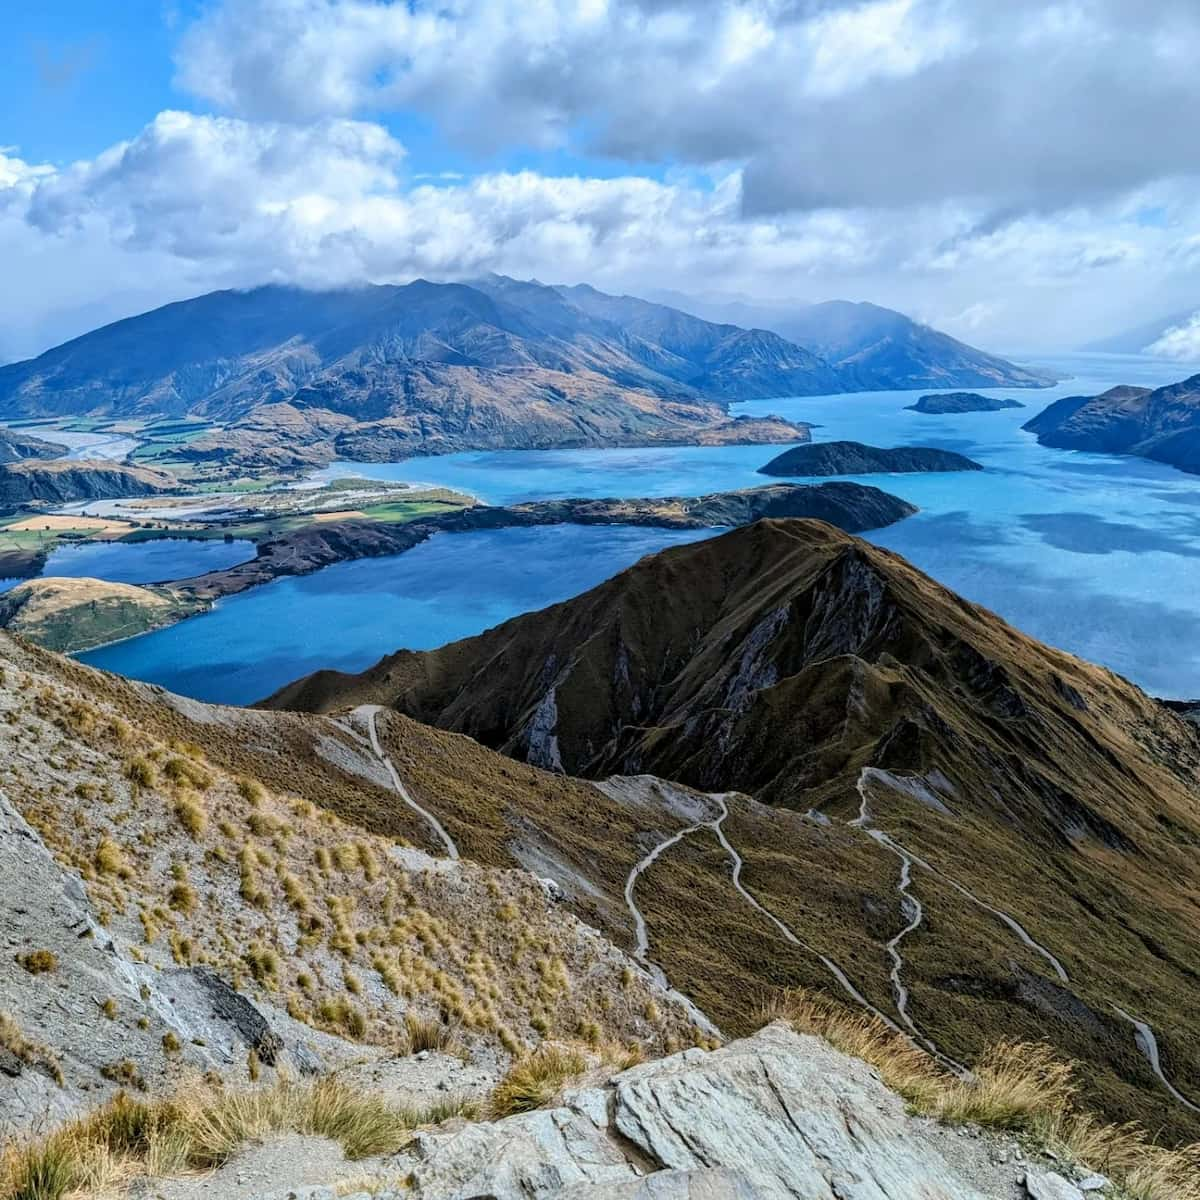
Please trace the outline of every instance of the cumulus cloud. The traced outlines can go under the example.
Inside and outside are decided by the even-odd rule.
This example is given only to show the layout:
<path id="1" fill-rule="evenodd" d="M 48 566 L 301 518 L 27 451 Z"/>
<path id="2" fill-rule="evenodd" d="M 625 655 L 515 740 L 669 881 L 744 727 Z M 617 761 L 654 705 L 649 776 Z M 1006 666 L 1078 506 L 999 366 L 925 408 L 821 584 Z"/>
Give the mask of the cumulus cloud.
<path id="1" fill-rule="evenodd" d="M 1168 329 L 1145 350 L 1150 354 L 1183 362 L 1200 362 L 1200 312 L 1194 312 L 1187 321 Z"/>
<path id="2" fill-rule="evenodd" d="M 1193 69 L 1200 43 L 1200 9 L 1190 0 L 1004 0 L 588 0 L 220 0 L 186 35 L 179 53 L 179 79 L 186 88 L 232 112 L 260 119 L 304 120 L 399 108 L 426 112 L 451 136 L 476 147 L 565 145 L 630 161 L 735 162 L 745 166 L 743 203 L 753 214 L 827 207 L 899 207 L 959 197 L 991 207 L 1060 208 L 1200 169 L 1200 146 L 1184 116 L 1200 101 L 1200 77 Z"/>
<path id="3" fill-rule="evenodd" d="M 896 211 L 859 208 L 745 215 L 742 172 L 594 178 L 509 171 L 432 178 L 410 168 L 403 146 L 378 123 L 333 116 L 305 123 L 165 112 L 128 140 L 64 168 L 26 162 L 11 151 L 0 152 L 0 252 L 9 286 L 0 293 L 0 357 L 25 355 L 106 320 L 214 288 L 278 281 L 311 286 L 464 277 L 490 270 L 644 293 L 664 291 L 776 301 L 867 299 L 897 307 L 996 349 L 1081 342 L 1125 323 L 1130 305 L 1189 306 L 1193 259 L 1179 253 L 1181 228 L 1200 229 L 1200 215 L 1190 189 L 1161 187 L 1117 203 L 1056 214 L 991 213 L 965 203 L 943 202 Z M 1151 224 L 1138 218 L 1146 209 L 1159 214 Z"/>

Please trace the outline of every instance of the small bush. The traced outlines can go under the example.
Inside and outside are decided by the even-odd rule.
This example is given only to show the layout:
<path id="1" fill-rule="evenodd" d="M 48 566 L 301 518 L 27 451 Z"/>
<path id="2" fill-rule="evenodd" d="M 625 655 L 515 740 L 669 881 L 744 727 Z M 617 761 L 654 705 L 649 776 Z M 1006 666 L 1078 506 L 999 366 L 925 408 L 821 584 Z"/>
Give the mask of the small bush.
<path id="1" fill-rule="evenodd" d="M 126 880 L 132 877 L 132 871 L 120 847 L 111 838 L 104 836 L 97 847 L 94 857 L 94 866 L 101 874 L 114 875 L 121 879 Z"/>
<path id="2" fill-rule="evenodd" d="M 587 1057 L 576 1047 L 545 1043 L 532 1053 L 516 1061 L 493 1091 L 490 1101 L 491 1113 L 498 1118 L 536 1109 L 544 1106 L 554 1099 L 568 1081 L 584 1073 L 588 1066 Z"/>
<path id="3" fill-rule="evenodd" d="M 58 969 L 59 963 L 57 956 L 51 951 L 47 949 L 37 949 L 17 955 L 17 962 L 31 975 L 38 975 L 53 972 Z"/>
<path id="4" fill-rule="evenodd" d="M 195 794 L 185 794 L 176 800 L 174 810 L 177 818 L 186 831 L 194 838 L 199 838 L 207 825 L 207 813 Z"/>
<path id="5" fill-rule="evenodd" d="M 191 787 L 202 792 L 212 786 L 212 776 L 201 764 L 189 758 L 181 757 L 171 757 L 163 766 L 163 773 L 172 783 Z"/>
<path id="6" fill-rule="evenodd" d="M 157 771 L 153 763 L 144 756 L 138 756 L 129 760 L 126 765 L 126 776 L 137 788 L 153 788 L 157 782 Z"/>

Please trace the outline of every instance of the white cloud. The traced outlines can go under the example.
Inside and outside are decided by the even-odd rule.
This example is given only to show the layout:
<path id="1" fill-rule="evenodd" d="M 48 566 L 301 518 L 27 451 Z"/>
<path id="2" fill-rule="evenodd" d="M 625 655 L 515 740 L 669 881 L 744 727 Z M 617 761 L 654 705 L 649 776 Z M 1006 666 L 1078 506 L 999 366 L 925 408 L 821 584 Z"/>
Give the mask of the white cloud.
<path id="1" fill-rule="evenodd" d="M 1147 353 L 1183 362 L 1200 362 L 1200 312 L 1196 312 L 1184 323 L 1167 330 L 1147 348 Z"/>
<path id="2" fill-rule="evenodd" d="M 1154 312 L 1193 305 L 1195 257 L 1180 253 L 1184 231 L 1200 230 L 1200 210 L 1187 188 L 1160 188 L 1119 203 L 1051 215 L 992 216 L 967 204 L 944 203 L 894 211 L 851 209 L 745 217 L 738 169 L 701 181 L 683 173 L 664 182 L 635 175 L 604 179 L 510 171 L 433 180 L 410 174 L 403 148 L 381 125 L 335 117 L 304 124 L 167 112 L 128 140 L 62 170 L 0 154 L 0 253 L 9 286 L 0 293 L 0 357 L 28 354 L 100 322 L 209 289 L 276 281 L 315 286 L 469 276 L 488 270 L 630 291 L 741 295 L 764 301 L 865 298 L 915 313 L 996 349 L 1084 342 L 1133 321 L 1128 312 L 1141 303 Z M 1145 225 L 1138 215 L 1152 209 L 1159 217 Z"/>
<path id="3" fill-rule="evenodd" d="M 1156 180 L 1200 171 L 1200 147 L 1185 116 L 1200 102 L 1200 77 L 1192 68 L 1200 48 L 1200 9 L 1190 0 L 849 0 L 235 0 L 219 0 L 188 33 L 179 52 L 179 80 L 194 93 L 228 110 L 258 119 L 302 120 L 403 108 L 432 116 L 444 133 L 472 147 L 565 146 L 633 161 L 735 162 L 745 167 L 744 204 L 755 213 L 817 208 L 922 205 L 954 197 L 985 207 L 1043 210 L 1103 199 Z"/>

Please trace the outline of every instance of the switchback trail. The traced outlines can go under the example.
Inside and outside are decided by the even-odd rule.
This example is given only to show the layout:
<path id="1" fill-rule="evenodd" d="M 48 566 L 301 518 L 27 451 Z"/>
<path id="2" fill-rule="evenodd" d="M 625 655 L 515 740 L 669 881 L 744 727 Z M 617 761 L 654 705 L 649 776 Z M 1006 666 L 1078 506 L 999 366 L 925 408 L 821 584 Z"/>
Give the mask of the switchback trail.
<path id="1" fill-rule="evenodd" d="M 1166 1077 L 1161 1065 L 1159 1049 L 1156 1037 L 1149 1025 L 1135 1018 L 1117 1005 L 1113 1005 L 1114 1010 L 1135 1028 L 1135 1043 L 1139 1051 L 1148 1062 L 1153 1073 L 1164 1087 L 1178 1103 L 1194 1112 L 1200 1113 L 1200 1107 L 1183 1096 Z"/>
<path id="2" fill-rule="evenodd" d="M 1041 956 L 1048 962 L 1062 982 L 1069 982 L 1069 976 L 1059 959 L 1047 948 L 1035 940 L 1021 924 L 1009 914 L 982 900 L 971 891 L 883 832 L 870 826 L 870 811 L 865 789 L 866 778 L 873 769 L 868 767 L 862 770 L 856 785 L 860 799 L 859 816 L 848 823 L 853 827 L 860 828 L 902 860 L 907 859 L 942 880 L 976 905 L 1001 920 L 1029 948 Z"/>
<path id="3" fill-rule="evenodd" d="M 648 939 L 645 920 L 634 899 L 634 888 L 637 878 L 664 852 L 690 835 L 706 830 L 711 830 L 733 864 L 732 883 L 739 895 L 758 912 L 770 921 L 787 941 L 817 958 L 849 996 L 896 1032 L 901 1032 L 894 1022 L 872 1005 L 853 984 L 837 964 L 801 939 L 773 913 L 758 902 L 741 883 L 743 860 L 726 836 L 722 825 L 729 815 L 725 795 L 710 795 L 720 807 L 720 815 L 713 819 L 696 823 L 678 831 L 658 844 L 633 867 L 626 881 L 625 898 L 635 924 L 636 941 L 635 958 L 647 963 Z"/>
<path id="4" fill-rule="evenodd" d="M 382 706 L 376 705 L 363 705 L 354 709 L 351 716 L 362 716 L 365 720 L 371 749 L 387 771 L 394 789 L 403 801 L 427 823 L 441 841 L 449 858 L 458 860 L 460 855 L 455 842 L 437 818 L 412 798 L 401 779 L 390 757 L 384 752 L 378 736 L 376 717 Z"/>

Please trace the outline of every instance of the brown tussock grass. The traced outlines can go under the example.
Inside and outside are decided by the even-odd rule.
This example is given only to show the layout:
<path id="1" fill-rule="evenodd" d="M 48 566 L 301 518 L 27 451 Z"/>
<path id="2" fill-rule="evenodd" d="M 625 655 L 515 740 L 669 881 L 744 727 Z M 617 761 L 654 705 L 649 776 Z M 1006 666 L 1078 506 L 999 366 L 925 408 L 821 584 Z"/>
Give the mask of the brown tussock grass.
<path id="1" fill-rule="evenodd" d="M 907 1100 L 915 1111 L 950 1123 L 967 1123 L 1014 1132 L 1086 1170 L 1104 1174 L 1115 1183 L 1123 1200 L 1200 1200 L 1200 1144 L 1174 1149 L 1159 1145 L 1137 1124 L 1114 1125 L 1077 1108 L 1073 1065 L 1058 1058 L 1053 1048 L 1043 1043 L 1000 1043 L 987 1050 L 964 1080 L 944 1072 L 931 1057 L 871 1015 L 849 1010 L 819 995 L 801 990 L 788 990 L 773 997 L 763 1008 L 764 1021 L 782 1020 L 798 1032 L 821 1037 L 836 1048 L 875 1067 L 884 1083 Z"/>
<path id="2" fill-rule="evenodd" d="M 144 1101 L 122 1093 L 89 1115 L 68 1124 L 44 1138 L 8 1145 L 0 1158 L 0 1199 L 5 1200 L 59 1200 L 70 1193 L 97 1194 L 141 1176 L 167 1176 L 218 1168 L 248 1142 L 277 1133 L 292 1132 L 337 1140 L 350 1160 L 397 1151 L 411 1130 L 459 1115 L 474 1115 L 473 1105 L 448 1097 L 425 1109 L 396 1109 L 377 1097 L 326 1078 L 311 1084 L 282 1080 L 262 1089 L 237 1091 L 196 1083 L 168 1100 Z"/>

